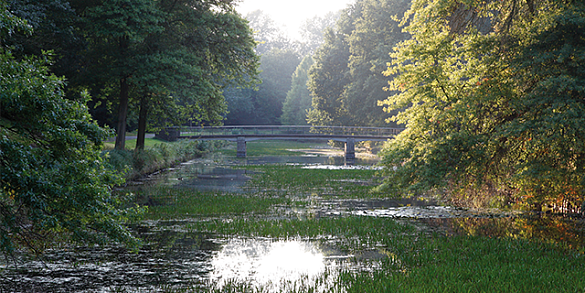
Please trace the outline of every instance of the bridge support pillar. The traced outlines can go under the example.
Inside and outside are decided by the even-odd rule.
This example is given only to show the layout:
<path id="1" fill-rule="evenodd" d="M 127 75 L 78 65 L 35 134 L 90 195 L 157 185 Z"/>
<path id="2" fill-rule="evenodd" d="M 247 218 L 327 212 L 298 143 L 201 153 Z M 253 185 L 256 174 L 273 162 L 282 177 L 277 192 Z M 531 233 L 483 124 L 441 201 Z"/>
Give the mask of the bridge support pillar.
<path id="1" fill-rule="evenodd" d="M 246 142 L 245 137 L 238 137 L 237 140 L 237 150 L 236 157 L 241 158 L 245 158 L 246 156 Z"/>
<path id="2" fill-rule="evenodd" d="M 353 165 L 355 162 L 355 140 L 352 138 L 347 138 L 345 145 L 345 164 L 348 165 Z"/>

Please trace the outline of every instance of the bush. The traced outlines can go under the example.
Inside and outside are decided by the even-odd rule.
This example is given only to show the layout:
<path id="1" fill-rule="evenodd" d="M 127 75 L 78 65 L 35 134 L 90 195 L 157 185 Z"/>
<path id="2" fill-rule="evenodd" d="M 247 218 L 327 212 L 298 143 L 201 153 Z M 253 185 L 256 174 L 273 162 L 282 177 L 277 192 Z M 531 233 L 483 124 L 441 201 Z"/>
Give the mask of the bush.
<path id="1" fill-rule="evenodd" d="M 161 143 L 141 151 L 121 150 L 114 150 L 104 151 L 109 168 L 123 175 L 128 180 L 134 179 L 144 174 L 152 173 L 162 169 L 170 167 L 178 163 L 192 159 L 197 158 L 223 144 L 223 142 L 195 141 L 182 141 L 171 143 Z"/>

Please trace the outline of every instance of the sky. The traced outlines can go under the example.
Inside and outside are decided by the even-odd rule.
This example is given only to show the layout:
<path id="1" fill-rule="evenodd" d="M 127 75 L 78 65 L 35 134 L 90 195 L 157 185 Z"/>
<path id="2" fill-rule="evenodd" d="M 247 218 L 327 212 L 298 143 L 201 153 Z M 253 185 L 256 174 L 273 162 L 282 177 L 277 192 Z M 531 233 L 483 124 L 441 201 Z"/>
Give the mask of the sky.
<path id="1" fill-rule="evenodd" d="M 289 37 L 294 38 L 299 38 L 298 32 L 300 27 L 306 19 L 312 18 L 316 16 L 322 16 L 330 12 L 334 12 L 345 8 L 356 0 L 243 0 L 237 4 L 236 9 L 243 17 L 250 12 L 257 10 L 261 10 L 272 18 L 277 23 L 282 25 L 281 29 L 288 33 Z"/>

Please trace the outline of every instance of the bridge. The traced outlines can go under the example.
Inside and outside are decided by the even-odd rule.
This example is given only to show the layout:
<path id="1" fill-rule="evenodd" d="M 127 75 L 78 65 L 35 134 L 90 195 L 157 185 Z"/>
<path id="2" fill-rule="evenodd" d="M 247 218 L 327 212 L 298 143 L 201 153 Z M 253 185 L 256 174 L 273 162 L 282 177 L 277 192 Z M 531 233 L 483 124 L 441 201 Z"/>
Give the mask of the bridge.
<path id="1" fill-rule="evenodd" d="M 251 126 L 218 126 L 196 127 L 170 127 L 165 129 L 158 133 L 156 137 L 162 139 L 169 141 L 175 141 L 181 139 L 210 140 L 225 140 L 237 142 L 237 157 L 246 157 L 246 142 L 256 140 L 298 140 L 296 139 L 329 140 L 340 141 L 345 143 L 345 159 L 348 164 L 352 164 L 355 160 L 355 142 L 362 141 L 385 141 L 392 138 L 403 130 L 402 128 L 363 127 L 355 126 L 309 126 L 305 125 L 301 126 L 282 125 L 253 125 Z"/>

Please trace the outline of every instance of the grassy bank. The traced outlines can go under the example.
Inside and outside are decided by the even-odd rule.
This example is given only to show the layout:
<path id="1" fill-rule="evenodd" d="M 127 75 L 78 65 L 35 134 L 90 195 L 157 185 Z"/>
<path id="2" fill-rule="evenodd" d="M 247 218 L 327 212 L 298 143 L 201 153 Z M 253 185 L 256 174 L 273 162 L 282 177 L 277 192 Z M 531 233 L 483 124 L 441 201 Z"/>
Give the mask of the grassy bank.
<path id="1" fill-rule="evenodd" d="M 255 141 L 246 142 L 247 156 L 251 157 L 258 156 L 299 156 L 305 154 L 298 150 L 306 149 L 313 146 L 316 146 L 320 148 L 329 148 L 326 142 L 306 142 L 290 140 L 259 140 Z M 232 143 L 235 147 L 221 151 L 228 156 L 236 156 L 236 152 L 235 143 Z"/>
<path id="2" fill-rule="evenodd" d="M 585 272 L 585 257 L 578 252 L 542 242 L 508 238 L 492 238 L 462 235 L 450 236 L 417 232 L 413 226 L 400 224 L 390 219 L 362 217 L 347 217 L 349 218 L 293 220 L 239 220 L 228 223 L 220 221 L 210 221 L 191 224 L 191 229 L 218 233 L 225 236 L 236 235 L 283 238 L 294 237 L 320 239 L 328 239 L 332 235 L 339 240 L 339 247 L 348 253 L 358 256 L 363 255 L 374 248 L 379 253 L 386 256 L 373 272 L 354 272 L 346 271 L 341 273 L 337 285 L 349 292 L 583 292 L 585 281 L 582 277 Z"/>
<path id="3" fill-rule="evenodd" d="M 505 233 L 487 236 L 451 233 L 440 230 L 422 229 L 414 220 L 398 221 L 393 219 L 359 216 L 320 217 L 312 216 L 287 216 L 281 211 L 298 209 L 310 210 L 320 204 L 320 200 L 336 198 L 369 198 L 387 196 L 370 192 L 370 186 L 378 180 L 372 170 L 321 170 L 303 169 L 297 166 L 268 165 L 240 167 L 254 170 L 246 186 L 249 192 L 242 194 L 203 192 L 184 189 L 164 188 L 148 191 L 148 195 L 158 202 L 150 208 L 147 217 L 151 219 L 191 219 L 185 228 L 194 233 L 208 233 L 221 237 L 267 237 L 273 239 L 299 238 L 334 246 L 348 255 L 354 255 L 354 262 L 364 262 L 369 271 L 342 270 L 328 292 L 585 292 L 585 256 L 582 249 L 572 249 L 562 243 L 553 243 L 547 240 L 527 237 L 530 227 L 524 232 L 512 235 Z M 235 281 L 225 286 L 209 290 L 216 292 L 268 292 L 244 282 Z M 293 292 L 315 292 L 328 277 L 327 272 L 315 283 L 303 284 L 303 288 Z M 373 259 L 365 256 L 379 255 Z"/>
<path id="4" fill-rule="evenodd" d="M 186 141 L 168 142 L 156 139 L 150 138 L 145 140 L 145 149 L 141 151 L 136 151 L 132 150 L 135 146 L 136 140 L 128 140 L 126 146 L 127 150 L 116 150 L 112 149 L 104 151 L 110 168 L 124 175 L 127 180 L 132 180 L 142 175 L 152 173 L 159 170 L 173 166 L 178 163 L 200 157 L 206 153 L 212 151 L 223 144 L 223 142 L 207 141 Z"/>

